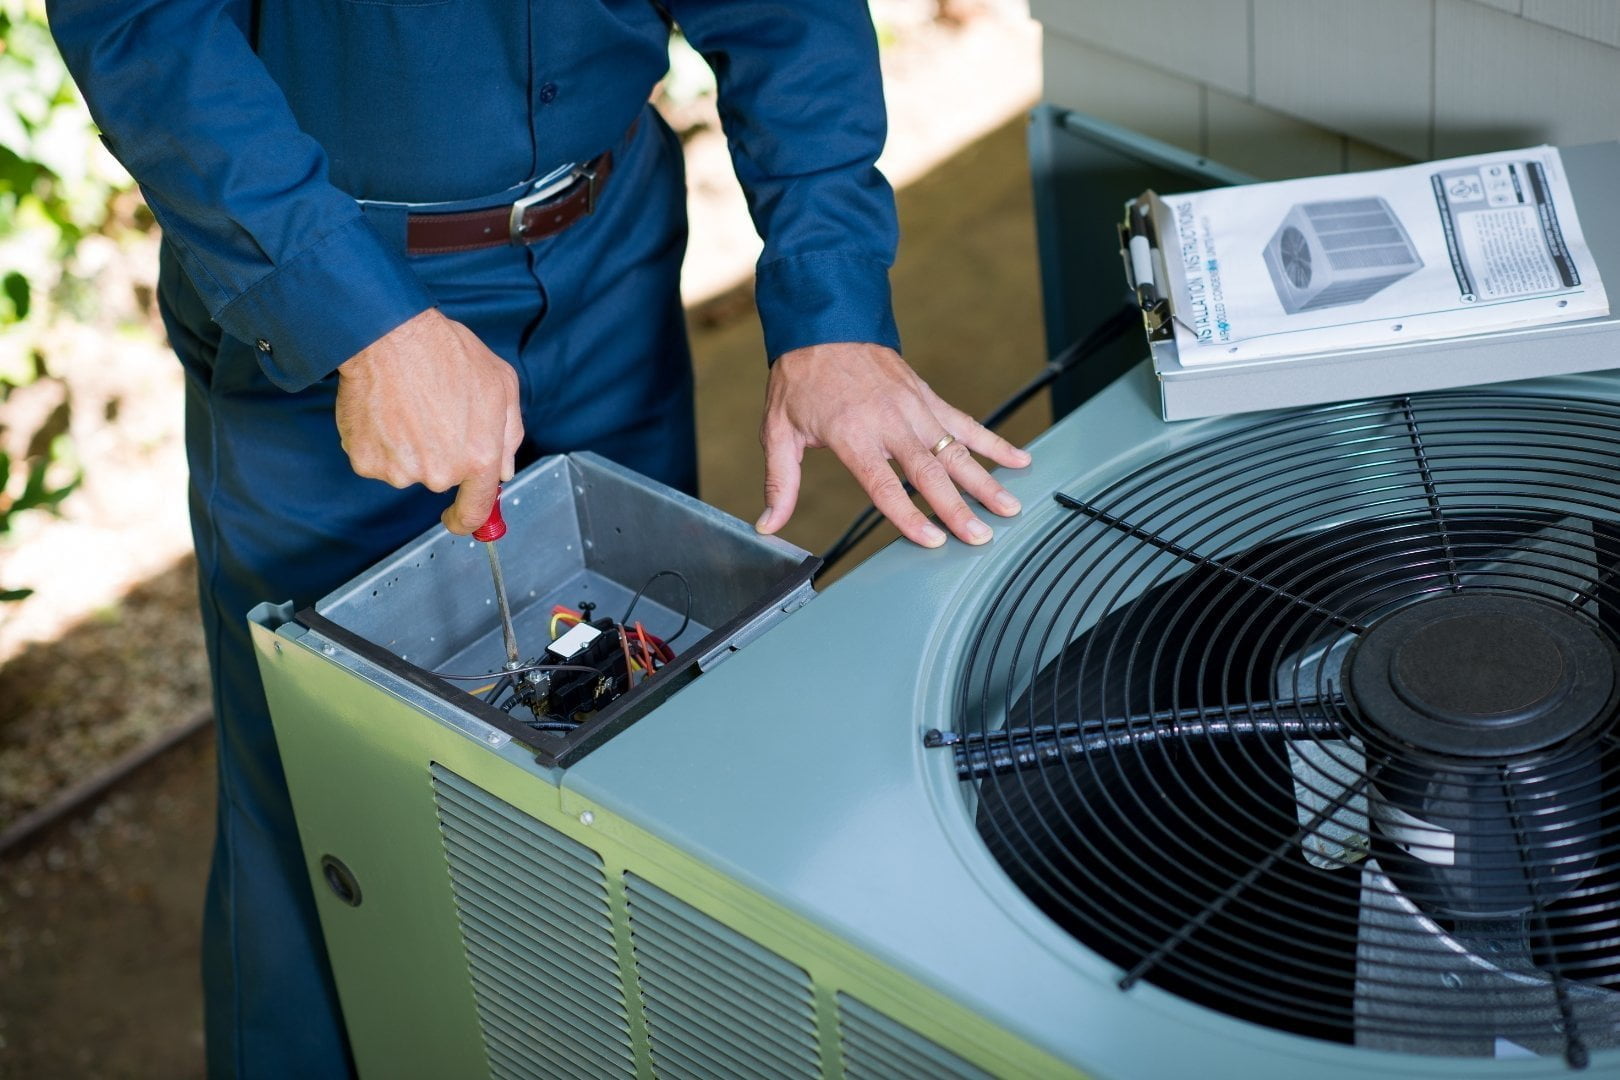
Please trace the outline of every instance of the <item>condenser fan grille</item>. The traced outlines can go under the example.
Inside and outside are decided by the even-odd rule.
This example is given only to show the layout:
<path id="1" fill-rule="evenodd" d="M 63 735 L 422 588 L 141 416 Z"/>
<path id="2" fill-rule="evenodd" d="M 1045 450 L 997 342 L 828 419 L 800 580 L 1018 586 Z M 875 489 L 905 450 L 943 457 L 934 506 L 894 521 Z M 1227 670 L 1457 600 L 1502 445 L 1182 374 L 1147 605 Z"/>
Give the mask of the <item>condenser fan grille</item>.
<path id="1" fill-rule="evenodd" d="M 1620 739 L 1615 730 L 1620 546 L 1620 408 L 1605 402 L 1485 393 L 1458 393 L 1301 411 L 1240 428 L 1176 452 L 1090 498 L 1057 495 L 1067 513 L 1032 547 L 981 620 L 968 649 L 953 731 L 929 733 L 929 745 L 950 749 L 986 844 L 1013 879 L 1053 920 L 1120 967 L 1123 991 L 1144 980 L 1220 1011 L 1288 1031 L 1374 1048 L 1454 1055 L 1560 1055 L 1580 1067 L 1590 1049 L 1615 1045 L 1620 1016 Z"/>

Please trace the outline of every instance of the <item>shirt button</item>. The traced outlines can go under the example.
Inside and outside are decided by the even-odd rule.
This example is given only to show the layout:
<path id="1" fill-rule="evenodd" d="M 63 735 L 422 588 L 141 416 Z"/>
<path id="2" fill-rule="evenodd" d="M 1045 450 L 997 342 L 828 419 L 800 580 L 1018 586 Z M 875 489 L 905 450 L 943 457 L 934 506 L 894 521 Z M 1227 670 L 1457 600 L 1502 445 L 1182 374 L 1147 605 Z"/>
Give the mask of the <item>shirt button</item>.
<path id="1" fill-rule="evenodd" d="M 558 94 L 558 88 L 555 83 L 547 82 L 542 85 L 539 92 L 540 101 L 544 104 L 550 104 L 555 100 Z"/>
<path id="2" fill-rule="evenodd" d="M 259 352 L 269 355 L 273 352 L 271 344 L 268 340 L 260 338 L 256 341 L 255 346 Z"/>

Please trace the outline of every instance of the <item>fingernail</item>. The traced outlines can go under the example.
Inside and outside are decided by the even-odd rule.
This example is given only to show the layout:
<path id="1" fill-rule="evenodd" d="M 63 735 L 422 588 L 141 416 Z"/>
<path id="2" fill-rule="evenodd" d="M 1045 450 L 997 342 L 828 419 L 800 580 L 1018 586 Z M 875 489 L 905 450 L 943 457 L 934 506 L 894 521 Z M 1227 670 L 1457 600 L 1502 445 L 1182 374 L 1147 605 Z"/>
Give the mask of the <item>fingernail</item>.
<path id="1" fill-rule="evenodd" d="M 1019 467 L 1027 466 L 1032 460 L 1032 456 L 1027 451 L 1017 450 L 1015 457 L 1019 463 Z"/>
<path id="2" fill-rule="evenodd" d="M 764 532 L 773 515 L 773 507 L 766 507 L 757 521 L 755 527 L 757 532 Z"/>
<path id="3" fill-rule="evenodd" d="M 971 541 L 976 544 L 981 544 L 988 541 L 992 535 L 992 531 L 984 522 L 974 519 L 967 525 L 966 530 Z"/>
<path id="4" fill-rule="evenodd" d="M 1003 490 L 994 497 L 995 504 L 1003 511 L 1010 514 L 1019 512 L 1022 504 L 1010 492 Z"/>
<path id="5" fill-rule="evenodd" d="M 924 526 L 921 531 L 922 543 L 926 546 L 931 548 L 938 547 L 946 542 L 946 534 L 940 528 L 930 523 Z"/>

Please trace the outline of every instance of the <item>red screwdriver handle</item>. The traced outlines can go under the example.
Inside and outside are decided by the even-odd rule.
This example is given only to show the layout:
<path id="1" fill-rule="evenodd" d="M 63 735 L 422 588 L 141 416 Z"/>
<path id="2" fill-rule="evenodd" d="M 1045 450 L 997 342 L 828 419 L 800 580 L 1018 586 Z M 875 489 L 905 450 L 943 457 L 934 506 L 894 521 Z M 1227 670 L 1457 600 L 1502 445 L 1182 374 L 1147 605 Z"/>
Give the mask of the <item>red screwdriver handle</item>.
<path id="1" fill-rule="evenodd" d="M 498 486 L 494 503 L 489 516 L 485 523 L 473 532 L 473 536 L 476 540 L 484 542 L 492 542 L 499 539 L 507 533 L 507 527 L 502 516 L 500 504 L 500 490 Z"/>

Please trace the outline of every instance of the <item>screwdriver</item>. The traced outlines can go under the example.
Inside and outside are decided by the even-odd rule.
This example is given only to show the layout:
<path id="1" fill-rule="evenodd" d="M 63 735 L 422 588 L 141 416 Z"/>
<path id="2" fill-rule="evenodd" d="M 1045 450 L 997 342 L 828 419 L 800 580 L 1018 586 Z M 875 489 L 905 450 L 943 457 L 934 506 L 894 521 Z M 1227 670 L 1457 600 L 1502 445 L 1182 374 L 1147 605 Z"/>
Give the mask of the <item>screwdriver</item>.
<path id="1" fill-rule="evenodd" d="M 500 560 L 496 550 L 495 542 L 504 536 L 507 530 L 500 508 L 500 489 L 498 486 L 495 499 L 488 520 L 471 534 L 476 540 L 483 542 L 490 564 L 502 627 L 503 638 L 508 660 L 507 667 L 514 668 L 521 666 L 521 662 Z"/>

